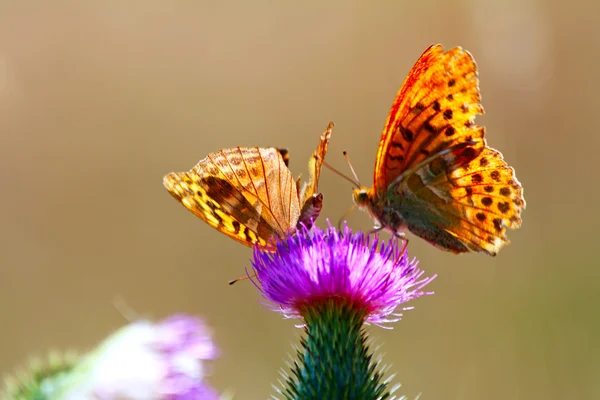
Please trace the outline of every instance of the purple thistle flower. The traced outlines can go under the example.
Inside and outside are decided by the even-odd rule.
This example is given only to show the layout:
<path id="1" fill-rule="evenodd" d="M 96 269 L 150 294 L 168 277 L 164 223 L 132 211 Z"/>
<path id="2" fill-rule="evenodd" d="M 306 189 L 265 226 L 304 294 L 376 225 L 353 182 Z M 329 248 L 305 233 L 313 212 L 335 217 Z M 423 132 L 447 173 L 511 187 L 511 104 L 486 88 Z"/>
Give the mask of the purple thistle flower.
<path id="1" fill-rule="evenodd" d="M 353 234 L 347 226 L 341 231 L 330 226 L 327 230 L 299 228 L 297 234 L 276 242 L 273 254 L 255 247 L 253 263 L 255 277 L 250 277 L 266 299 L 275 304 L 286 317 L 303 319 L 304 335 L 290 374 L 287 374 L 285 386 L 277 391 L 285 399 L 318 399 L 357 398 L 369 400 L 394 398 L 378 362 L 369 348 L 364 323 L 369 322 L 380 325 L 401 319 L 394 311 L 405 302 L 430 293 L 421 290 L 436 277 L 423 277 L 424 272 L 418 269 L 416 260 L 409 261 L 406 249 L 400 249 L 395 239 L 387 242 L 363 233 Z"/>
<path id="2" fill-rule="evenodd" d="M 53 398 L 66 400 L 88 398 L 101 399 L 188 400 L 204 399 L 215 400 L 219 399 L 219 394 L 204 381 L 205 372 L 203 362 L 217 357 L 217 352 L 207 328 L 199 319 L 179 314 L 155 323 L 148 321 L 140 321 L 129 324 L 113 334 L 71 371 L 68 378 L 64 379 L 55 391 Z"/>
<path id="3" fill-rule="evenodd" d="M 252 279 L 266 299 L 277 305 L 279 310 L 288 318 L 305 318 L 305 311 L 316 302 L 326 299 L 337 299 L 351 305 L 357 310 L 361 310 L 365 321 L 379 325 L 400 320 L 401 314 L 393 313 L 401 304 L 424 295 L 433 294 L 420 290 L 436 277 L 423 277 L 424 271 L 418 269 L 416 260 L 409 261 L 407 252 L 399 247 L 397 241 L 392 239 L 388 243 L 376 237 L 362 233 L 353 234 L 347 226 L 341 232 L 331 226 L 324 231 L 317 229 L 311 230 L 299 229 L 297 234 L 276 243 L 276 252 L 272 253 L 255 248 L 253 266 L 256 277 Z"/>

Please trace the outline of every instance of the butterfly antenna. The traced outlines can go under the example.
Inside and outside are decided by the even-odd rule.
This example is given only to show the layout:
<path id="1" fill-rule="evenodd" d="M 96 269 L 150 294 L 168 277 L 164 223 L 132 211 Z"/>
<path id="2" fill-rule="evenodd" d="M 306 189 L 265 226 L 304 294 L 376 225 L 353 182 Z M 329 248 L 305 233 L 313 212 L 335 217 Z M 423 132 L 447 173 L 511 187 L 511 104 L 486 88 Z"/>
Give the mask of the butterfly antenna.
<path id="1" fill-rule="evenodd" d="M 232 285 L 240 281 L 251 279 L 256 277 L 256 274 L 252 274 L 254 275 L 248 276 L 240 277 L 232 280 L 227 283 L 230 285 Z"/>
<path id="2" fill-rule="evenodd" d="M 356 181 L 357 183 L 358 181 L 358 187 L 361 187 L 360 182 L 356 173 L 352 165 L 348 155 L 347 151 L 343 151 L 343 154 L 346 159 L 354 177 Z"/>
<path id="3" fill-rule="evenodd" d="M 349 177 L 338 170 L 326 162 L 324 161 L 322 161 L 323 165 L 339 176 L 353 184 L 354 186 L 359 187 L 360 187 L 360 184 L 353 180 Z"/>

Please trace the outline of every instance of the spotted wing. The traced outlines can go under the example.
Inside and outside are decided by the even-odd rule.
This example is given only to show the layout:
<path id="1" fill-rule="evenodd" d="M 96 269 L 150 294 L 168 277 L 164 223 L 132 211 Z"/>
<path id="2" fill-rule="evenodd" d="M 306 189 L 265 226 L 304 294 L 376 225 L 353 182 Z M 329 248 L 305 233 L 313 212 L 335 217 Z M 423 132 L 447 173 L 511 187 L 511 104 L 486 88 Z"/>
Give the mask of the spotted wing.
<path id="1" fill-rule="evenodd" d="M 513 169 L 504 161 L 501 153 L 491 148 L 485 148 L 476 158 L 464 163 L 457 163 L 452 152 L 424 166 L 397 187 L 403 200 L 399 211 L 410 231 L 442 249 L 457 253 L 473 251 L 495 255 L 507 243 L 506 228 L 517 229 L 521 224 L 521 212 L 525 207 L 522 187 L 516 177 Z"/>
<path id="2" fill-rule="evenodd" d="M 168 191 L 190 211 L 213 227 L 234 239 L 249 246 L 257 244 L 265 246 L 275 237 L 283 237 L 296 226 L 300 213 L 300 209 L 294 180 L 279 150 L 272 148 L 251 148 L 237 147 L 210 154 L 188 172 L 172 173 L 164 177 L 163 182 Z"/>
<path id="3" fill-rule="evenodd" d="M 301 212 L 299 222 L 310 228 L 321 213 L 323 198 L 322 194 L 318 192 L 318 185 L 322 166 L 324 161 L 334 124 L 331 121 L 325 130 L 321 135 L 318 146 L 315 151 L 311 156 L 309 160 L 309 180 L 303 184 L 299 194 L 301 207 Z"/>
<path id="4" fill-rule="evenodd" d="M 461 240 L 472 250 L 485 252 L 494 255 L 505 245 L 509 242 L 506 236 L 506 228 L 515 229 L 519 228 L 522 222 L 521 213 L 526 207 L 522 186 L 517 179 L 513 168 L 507 165 L 501 153 L 494 149 L 486 148 L 478 157 L 470 162 L 451 169 L 447 184 L 441 183 L 435 186 L 441 188 L 447 188 L 453 199 L 452 212 L 461 218 L 458 226 L 452 226 L 445 228 Z"/>
<path id="5" fill-rule="evenodd" d="M 470 54 L 458 46 L 445 52 L 440 45 L 431 45 L 421 56 L 415 64 L 401 87 L 393 104 L 384 128 L 377 154 L 374 177 L 375 194 L 379 197 L 384 197 L 389 186 L 400 177 L 402 173 L 413 168 L 418 168 L 422 162 L 457 146 L 461 152 L 468 143 L 475 145 L 470 153 L 474 159 L 485 146 L 484 137 L 484 129 L 474 124 L 475 116 L 484 112 L 480 102 L 476 63 Z"/>

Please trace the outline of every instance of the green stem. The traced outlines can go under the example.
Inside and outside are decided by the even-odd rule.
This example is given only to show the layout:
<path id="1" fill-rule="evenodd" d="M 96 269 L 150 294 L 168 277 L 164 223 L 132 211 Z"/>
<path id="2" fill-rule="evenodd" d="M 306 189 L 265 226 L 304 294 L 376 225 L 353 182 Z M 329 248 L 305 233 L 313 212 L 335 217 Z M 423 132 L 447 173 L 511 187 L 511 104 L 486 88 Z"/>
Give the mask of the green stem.
<path id="1" fill-rule="evenodd" d="M 55 387 L 70 374 L 78 360 L 77 356 L 73 354 L 50 354 L 46 359 L 38 359 L 29 367 L 24 371 L 12 376 L 5 377 L 5 387 L 0 389 L 0 399 L 21 400 L 45 400 L 57 398 L 49 393 Z"/>
<path id="2" fill-rule="evenodd" d="M 363 328 L 365 312 L 342 299 L 325 299 L 310 303 L 302 313 L 306 323 L 305 336 L 301 341 L 301 348 L 292 370 L 292 375 L 288 377 L 285 388 L 282 394 L 287 399 L 301 400 L 320 399 L 386 399 L 391 397 L 386 383 L 382 381 L 382 374 L 378 367 L 378 363 L 372 361 L 373 356 L 366 343 L 366 334 Z"/>

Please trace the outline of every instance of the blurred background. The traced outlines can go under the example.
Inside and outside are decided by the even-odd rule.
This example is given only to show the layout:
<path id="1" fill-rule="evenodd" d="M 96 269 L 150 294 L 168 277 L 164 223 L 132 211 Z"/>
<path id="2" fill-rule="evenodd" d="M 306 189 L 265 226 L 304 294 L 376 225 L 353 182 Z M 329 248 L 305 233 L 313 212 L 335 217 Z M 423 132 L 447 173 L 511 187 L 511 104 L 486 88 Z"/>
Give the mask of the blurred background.
<path id="1" fill-rule="evenodd" d="M 0 374 L 51 348 L 87 350 L 126 321 L 113 305 L 118 296 L 142 316 L 160 318 L 177 311 L 203 316 L 212 328 L 223 356 L 214 365 L 210 382 L 220 390 L 234 390 L 238 399 L 267 399 L 301 333 L 291 321 L 265 309 L 254 286 L 245 282 L 229 288 L 226 281 L 244 274 L 252 251 L 209 227 L 177 203 L 161 185 L 164 173 L 187 170 L 210 152 L 234 146 L 289 147 L 293 174 L 306 173 L 307 160 L 329 120 L 336 123 L 326 161 L 348 173 L 342 150 L 347 150 L 363 184 L 371 184 L 375 153 L 388 110 L 403 79 L 420 54 L 432 43 L 467 48 L 479 65 L 485 115 L 476 120 L 487 129 L 488 143 L 502 152 L 524 186 L 527 203 L 522 229 L 508 233 L 512 243 L 496 257 L 446 254 L 413 237 L 410 250 L 427 272 L 440 274 L 431 286 L 437 294 L 419 299 L 392 330 L 370 329 L 405 396 L 427 399 L 600 399 L 600 353 L 599 336 L 600 276 L 596 249 L 598 236 L 598 176 L 600 49 L 597 3 L 522 1 L 491 2 L 427 0 L 419 2 L 308 1 L 303 3 L 198 1 L 26 2 L 3 1 L 0 5 L 0 173 L 4 193 L 0 201 Z M 329 218 L 335 221 L 352 205 L 350 184 L 324 169 L 320 186 L 326 199 L 320 226 Z M 371 229 L 369 216 L 355 211 L 348 220 L 354 229 Z"/>

